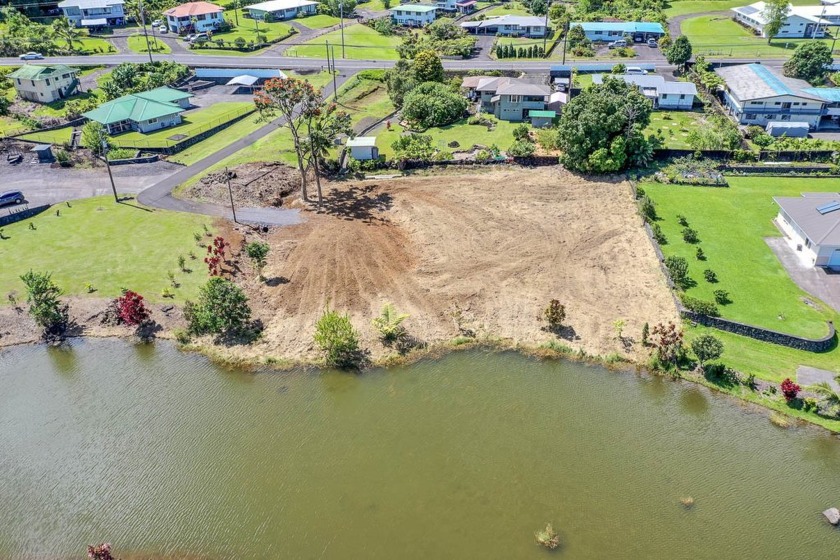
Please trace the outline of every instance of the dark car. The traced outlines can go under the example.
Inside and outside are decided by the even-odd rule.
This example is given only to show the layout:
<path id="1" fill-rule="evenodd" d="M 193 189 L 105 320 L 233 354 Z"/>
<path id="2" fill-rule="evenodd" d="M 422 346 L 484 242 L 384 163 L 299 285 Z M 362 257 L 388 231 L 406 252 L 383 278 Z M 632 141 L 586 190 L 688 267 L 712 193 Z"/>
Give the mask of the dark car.
<path id="1" fill-rule="evenodd" d="M 23 193 L 19 191 L 8 191 L 0 193 L 0 206 L 3 206 L 11 204 L 19 204 L 23 203 L 25 199 Z"/>

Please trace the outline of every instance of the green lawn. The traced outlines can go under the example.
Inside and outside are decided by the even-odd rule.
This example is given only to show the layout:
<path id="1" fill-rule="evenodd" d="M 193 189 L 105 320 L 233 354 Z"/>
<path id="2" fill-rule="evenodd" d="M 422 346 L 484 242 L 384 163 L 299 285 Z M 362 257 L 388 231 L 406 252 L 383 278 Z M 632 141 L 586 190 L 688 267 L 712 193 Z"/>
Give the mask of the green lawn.
<path id="1" fill-rule="evenodd" d="M 718 16 L 700 16 L 684 20 L 681 25 L 682 32 L 688 37 L 692 44 L 694 54 L 721 57 L 780 57 L 789 56 L 796 47 L 803 42 L 809 42 L 813 39 L 777 39 L 768 44 L 767 39 L 755 35 L 728 17 Z M 830 46 L 831 39 L 821 40 Z"/>
<path id="2" fill-rule="evenodd" d="M 651 115 L 651 122 L 644 132 L 646 135 L 654 134 L 664 139 L 664 148 L 673 149 L 691 149 L 687 142 L 689 130 L 705 124 L 704 113 L 700 111 L 654 111 Z"/>
<path id="3" fill-rule="evenodd" d="M 668 241 L 662 248 L 666 256 L 677 255 L 685 257 L 689 263 L 689 274 L 697 285 L 687 290 L 686 294 L 708 301 L 714 301 L 713 290 L 723 289 L 729 292 L 732 303 L 719 308 L 724 317 L 801 336 L 820 337 L 826 334 L 826 319 L 840 325 L 840 315 L 821 303 L 816 309 L 806 304 L 802 298 L 814 299 L 796 286 L 765 242 L 763 237 L 779 237 L 780 233 L 772 222 L 778 210 L 772 196 L 797 196 L 806 191 L 837 191 L 838 181 L 831 179 L 729 177 L 730 188 L 704 188 L 644 183 L 644 189 L 655 202 L 660 226 Z M 694 245 L 683 242 L 677 216 L 681 214 L 686 217 L 690 227 L 698 232 L 700 243 Z M 714 270 L 719 281 L 713 284 L 706 281 L 703 274 L 706 269 Z M 708 260 L 698 261 L 695 255 L 697 246 L 701 246 Z"/>
<path id="4" fill-rule="evenodd" d="M 44 104 L 40 104 L 33 112 L 34 116 L 45 117 L 63 118 L 66 117 L 66 101 L 81 100 L 93 98 L 97 99 L 101 102 L 105 101 L 104 97 L 100 97 L 102 90 L 96 89 L 78 94 L 66 99 Z"/>
<path id="5" fill-rule="evenodd" d="M 488 18 L 506 15 L 519 15 L 528 16 L 533 15 L 519 2 L 507 2 L 500 6 L 497 6 L 483 13 Z"/>
<path id="6" fill-rule="evenodd" d="M 513 129 L 520 123 L 513 123 L 505 121 L 496 121 L 496 126 L 492 131 L 488 132 L 486 127 L 481 125 L 469 125 L 466 120 L 462 120 L 452 125 L 426 130 L 423 134 L 432 136 L 433 143 L 438 149 L 450 152 L 468 150 L 474 145 L 480 145 L 488 147 L 494 144 L 501 150 L 506 150 L 513 142 Z M 391 130 L 378 132 L 376 144 L 381 154 L 391 157 L 394 153 L 390 145 L 404 132 L 402 127 L 394 123 Z M 455 148 L 449 147 L 449 142 L 458 141 L 459 147 Z"/>
<path id="7" fill-rule="evenodd" d="M 97 291 L 91 295 L 102 297 L 117 297 L 123 287 L 134 290 L 153 301 L 162 301 L 162 291 L 169 286 L 178 301 L 196 297 L 198 288 L 207 278 L 206 267 L 202 261 L 202 248 L 197 246 L 192 234 L 203 233 L 202 224 L 210 225 L 209 219 L 203 216 L 159 210 L 149 211 L 130 204 L 118 204 L 110 197 L 97 197 L 54 206 L 60 213 L 60 217 L 51 209 L 31 219 L 3 227 L 6 238 L 2 243 L 5 264 L 0 269 L 0 293 L 24 292 L 19 276 L 29 270 L 52 272 L 54 280 L 69 295 L 87 294 L 86 284 L 90 283 Z M 187 259 L 187 267 L 194 270 L 190 273 L 181 272 L 176 261 L 180 254 Z M 180 287 L 171 287 L 167 272 L 173 272 Z M 190 250 L 197 256 L 196 260 L 188 259 Z M 30 222 L 37 229 L 30 229 Z"/>
<path id="8" fill-rule="evenodd" d="M 146 36 L 141 33 L 139 34 L 128 36 L 127 42 L 129 49 L 136 53 L 145 53 L 149 52 L 149 45 L 152 53 L 163 54 L 171 54 L 171 49 L 165 42 L 150 35 L 148 38 L 148 45 L 147 47 Z"/>
<path id="9" fill-rule="evenodd" d="M 274 22 L 268 23 L 244 17 L 242 9 L 226 10 L 225 19 L 233 28 L 229 31 L 212 33 L 211 42 L 222 40 L 228 43 L 232 43 L 241 37 L 248 43 L 252 41 L 256 42 L 257 34 L 264 35 L 269 42 L 288 36 L 293 30 L 292 26 L 283 22 Z M 247 52 L 242 52 L 238 50 L 229 48 L 218 48 L 206 46 L 203 48 L 190 49 L 192 53 L 203 54 L 240 56 L 248 56 L 259 54 L 263 49 Z M 238 24 L 237 26 L 235 15 L 238 15 Z"/>
<path id="10" fill-rule="evenodd" d="M 320 29 L 330 27 L 339 24 L 340 20 L 339 18 L 324 14 L 295 19 L 295 22 L 311 29 Z M 348 22 L 345 17 L 345 26 Z"/>
<path id="11" fill-rule="evenodd" d="M 71 142 L 72 127 L 64 127 L 58 129 L 42 132 L 34 132 L 21 136 L 22 139 L 49 144 L 60 145 Z"/>
<path id="12" fill-rule="evenodd" d="M 26 130 L 26 127 L 19 121 L 10 117 L 6 116 L 0 116 L 0 137 L 5 136 L 9 134 L 15 134 Z"/>
<path id="13" fill-rule="evenodd" d="M 679 0 L 670 2 L 670 6 L 665 11 L 666 17 L 670 18 L 676 16 L 697 13 L 702 13 L 726 10 L 736 7 L 748 4 L 741 0 Z M 812 0 L 790 0 L 793 5 L 812 5 L 816 3 Z"/>
<path id="14" fill-rule="evenodd" d="M 104 39 L 96 37 L 83 37 L 75 45 L 75 49 L 85 54 L 99 55 L 102 54 L 104 55 L 116 53 L 116 49 L 112 43 Z"/>
<path id="15" fill-rule="evenodd" d="M 399 58 L 395 48 L 400 42 L 400 38 L 396 36 L 387 36 L 381 35 L 366 25 L 358 24 L 352 24 L 344 28 L 346 59 L 371 59 L 394 60 Z M 289 48 L 285 52 L 285 56 L 292 56 L 318 58 L 326 58 L 325 42 L 335 46 L 334 50 L 336 58 L 341 58 L 341 30 L 336 30 L 313 39 L 301 45 Z"/>

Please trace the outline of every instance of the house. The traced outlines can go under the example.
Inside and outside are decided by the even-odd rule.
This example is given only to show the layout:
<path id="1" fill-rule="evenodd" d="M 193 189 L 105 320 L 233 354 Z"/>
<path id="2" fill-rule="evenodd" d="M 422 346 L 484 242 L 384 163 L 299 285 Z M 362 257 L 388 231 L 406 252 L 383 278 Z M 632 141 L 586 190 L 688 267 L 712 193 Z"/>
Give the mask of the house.
<path id="1" fill-rule="evenodd" d="M 87 118 L 104 125 L 108 133 L 112 135 L 131 130 L 144 133 L 180 124 L 182 122 L 181 113 L 190 107 L 190 99 L 194 95 L 166 87 L 161 87 L 148 91 L 124 96 L 102 104 L 98 108 L 82 114 Z"/>
<path id="2" fill-rule="evenodd" d="M 840 269 L 840 193 L 803 193 L 801 197 L 774 197 L 774 201 L 779 205 L 779 212 L 776 219 L 776 224 L 807 262 L 813 266 Z"/>
<path id="3" fill-rule="evenodd" d="M 789 5 L 787 15 L 780 30 L 774 37 L 779 38 L 807 38 L 824 37 L 826 26 L 840 25 L 840 6 L 798 6 Z M 766 37 L 765 28 L 767 21 L 766 15 L 767 5 L 763 0 L 746 6 L 736 7 L 731 9 L 735 21 L 755 31 L 762 37 Z"/>
<path id="4" fill-rule="evenodd" d="M 166 25 L 172 33 L 188 33 L 215 31 L 224 23 L 223 8 L 211 3 L 200 1 L 184 3 L 163 13 L 166 18 Z"/>
<path id="5" fill-rule="evenodd" d="M 489 35 L 499 35 L 513 37 L 524 37 L 541 38 L 545 36 L 548 30 L 545 18 L 532 16 L 503 15 L 505 16 L 496 17 L 478 21 L 471 21 L 462 23 L 461 27 L 470 33 Z"/>
<path id="6" fill-rule="evenodd" d="M 773 121 L 786 121 L 807 122 L 811 130 L 836 125 L 840 110 L 840 88 L 813 88 L 803 80 L 786 77 L 763 65 L 754 63 L 720 68 L 715 71 L 725 80 L 725 88 L 723 93 L 724 105 L 739 124 L 764 126 Z"/>
<path id="7" fill-rule="evenodd" d="M 472 13 L 476 10 L 477 4 L 477 0 L 463 0 L 465 1 L 456 2 L 456 8 L 459 14 L 463 15 L 467 15 Z"/>
<path id="8" fill-rule="evenodd" d="M 403 4 L 396 7 L 389 9 L 394 23 L 398 25 L 412 27 L 423 27 L 433 22 L 436 17 L 436 6 L 421 4 Z"/>
<path id="9" fill-rule="evenodd" d="M 483 78 L 475 88 L 475 93 L 479 100 L 481 110 L 485 112 L 492 112 L 498 119 L 515 122 L 532 119 L 531 112 L 545 112 L 551 90 L 549 86 L 530 82 L 521 79 L 502 77 Z M 544 119 L 545 115 L 537 115 L 537 119 Z"/>
<path id="10" fill-rule="evenodd" d="M 697 91 L 695 85 L 691 82 L 666 81 L 661 75 L 636 75 L 618 74 L 609 76 L 637 86 L 642 93 L 652 102 L 655 109 L 681 110 L 688 110 L 692 108 Z M 596 73 L 593 77 L 593 83 L 598 84 L 603 82 L 604 75 Z"/>
<path id="11" fill-rule="evenodd" d="M 376 137 L 368 136 L 363 136 L 350 139 L 347 140 L 347 146 L 350 150 L 350 155 L 357 160 L 373 160 L 379 158 L 379 154 L 378 149 L 375 144 L 376 142 Z"/>
<path id="12" fill-rule="evenodd" d="M 251 5 L 246 8 L 249 12 L 250 17 L 256 20 L 264 20 L 268 16 L 275 21 L 291 19 L 298 17 L 303 17 L 316 14 L 318 2 L 307 0 L 269 0 L 269 1 Z"/>
<path id="13" fill-rule="evenodd" d="M 608 42 L 627 37 L 631 38 L 635 42 L 644 42 L 651 38 L 657 39 L 665 35 L 665 31 L 661 24 L 653 22 L 571 22 L 570 27 L 580 26 L 589 40 L 595 42 Z"/>
<path id="14" fill-rule="evenodd" d="M 448 12 L 457 12 L 457 0 L 437 0 L 435 5 L 437 10 Z"/>
<path id="15" fill-rule="evenodd" d="M 125 23 L 124 0 L 64 0 L 58 4 L 65 17 L 77 27 L 105 27 L 120 26 Z"/>
<path id="16" fill-rule="evenodd" d="M 47 103 L 66 98 L 76 93 L 79 83 L 77 76 L 78 70 L 64 65 L 41 66 L 25 65 L 7 76 L 13 80 L 14 87 L 19 97 L 26 100 L 41 103 Z"/>

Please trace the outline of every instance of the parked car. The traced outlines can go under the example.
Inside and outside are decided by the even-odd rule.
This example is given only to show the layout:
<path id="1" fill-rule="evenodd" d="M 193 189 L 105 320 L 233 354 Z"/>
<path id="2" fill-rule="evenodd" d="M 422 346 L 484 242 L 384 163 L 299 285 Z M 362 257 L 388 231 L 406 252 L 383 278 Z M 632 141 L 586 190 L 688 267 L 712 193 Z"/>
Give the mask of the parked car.
<path id="1" fill-rule="evenodd" d="M 23 203 L 25 199 L 23 193 L 20 191 L 8 191 L 0 193 L 0 206 L 3 206 L 13 204 L 17 205 Z"/>
<path id="2" fill-rule="evenodd" d="M 164 25 L 162 25 L 158 28 L 158 32 L 162 34 L 166 34 L 168 32 L 168 28 Z"/>
<path id="3" fill-rule="evenodd" d="M 207 33 L 199 33 L 191 37 L 190 43 L 201 43 L 209 41 L 209 37 Z"/>
<path id="4" fill-rule="evenodd" d="M 657 39 L 650 38 L 652 39 L 648 39 L 647 43 L 648 47 L 653 48 L 657 48 L 658 46 L 658 42 L 655 40 Z"/>
<path id="5" fill-rule="evenodd" d="M 20 60 L 34 60 L 43 59 L 44 57 L 41 53 L 35 52 L 26 52 L 28 53 L 21 54 L 19 57 Z"/>
<path id="6" fill-rule="evenodd" d="M 193 34 L 188 34 L 182 39 L 187 42 L 191 42 L 194 36 Z"/>
<path id="7" fill-rule="evenodd" d="M 623 39 L 619 39 L 608 44 L 608 48 L 610 49 L 621 48 L 627 47 L 627 42 Z"/>
<path id="8" fill-rule="evenodd" d="M 645 75 L 649 72 L 639 67 L 627 67 L 625 71 L 625 74 L 630 75 Z"/>
<path id="9" fill-rule="evenodd" d="M 164 24 L 163 23 L 162 20 L 161 20 L 157 19 L 159 20 L 154 20 L 151 25 L 154 27 L 159 27 Z"/>

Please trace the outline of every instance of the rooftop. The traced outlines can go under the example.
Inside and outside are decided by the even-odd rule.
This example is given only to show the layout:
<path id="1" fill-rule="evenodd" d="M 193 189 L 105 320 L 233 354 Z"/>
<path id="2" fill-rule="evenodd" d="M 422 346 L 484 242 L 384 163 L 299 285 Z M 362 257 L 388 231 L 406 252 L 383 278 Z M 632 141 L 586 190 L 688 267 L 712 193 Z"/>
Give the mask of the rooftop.
<path id="1" fill-rule="evenodd" d="M 374 147 L 376 143 L 376 137 L 370 136 L 360 136 L 352 139 L 348 139 L 346 145 L 349 147 Z"/>
<path id="2" fill-rule="evenodd" d="M 500 84 L 496 91 L 496 95 L 512 95 L 535 96 L 541 96 L 546 97 L 550 95 L 551 89 L 548 85 L 532 83 L 516 79 L 511 79 L 505 84 Z"/>
<path id="3" fill-rule="evenodd" d="M 655 33 L 664 34 L 665 32 L 661 24 L 654 22 L 572 22 L 569 27 L 580 26 L 586 31 L 618 31 L 626 33 L 640 32 L 641 33 Z"/>
<path id="4" fill-rule="evenodd" d="M 298 8 L 317 4 L 317 2 L 306 0 L 270 0 L 268 1 L 255 4 L 243 7 L 244 9 L 261 11 L 266 12 L 275 12 Z"/>
<path id="5" fill-rule="evenodd" d="M 224 11 L 222 7 L 208 2 L 200 1 L 193 2 L 188 2 L 163 12 L 165 15 L 179 18 L 184 17 L 188 17 L 216 13 Z"/>
<path id="6" fill-rule="evenodd" d="M 788 4 L 788 16 L 798 16 L 816 22 L 823 24 L 831 24 L 831 22 L 820 17 L 835 17 L 840 16 L 840 6 L 829 5 L 823 6 L 795 6 Z M 767 21 L 765 14 L 767 6 L 764 1 L 759 1 L 749 5 L 731 8 L 731 11 L 741 14 L 754 20 L 761 25 L 765 25 Z"/>
<path id="7" fill-rule="evenodd" d="M 70 8 L 77 7 L 81 9 L 104 8 L 116 5 L 120 5 L 124 4 L 124 0 L 64 0 L 58 4 L 58 8 Z"/>
<path id="8" fill-rule="evenodd" d="M 78 72 L 78 70 L 65 65 L 61 65 L 41 66 L 25 64 L 17 70 L 8 75 L 9 78 L 35 80 L 43 80 L 51 77 L 56 74 L 62 74 L 68 72 Z"/>
<path id="9" fill-rule="evenodd" d="M 432 5 L 420 4 L 402 4 L 395 7 L 389 9 L 390 13 L 398 10 L 401 11 L 406 11 L 420 13 L 425 13 L 437 10 L 436 6 Z"/>
<path id="10" fill-rule="evenodd" d="M 161 87 L 150 91 L 127 95 L 102 104 L 98 108 L 82 114 L 89 119 L 104 124 L 109 124 L 127 120 L 139 122 L 154 118 L 158 118 L 181 112 L 185 110 L 173 101 L 189 98 L 191 94 L 165 87 Z"/>
<path id="11" fill-rule="evenodd" d="M 821 100 L 821 98 L 807 91 L 811 86 L 806 81 L 779 75 L 769 68 L 762 65 L 753 63 L 726 67 L 717 69 L 716 72 L 724 79 L 729 90 L 738 100 L 744 101 L 789 95 L 814 100 Z"/>
<path id="12" fill-rule="evenodd" d="M 813 243 L 820 245 L 835 245 L 840 246 L 840 193 L 803 193 L 802 197 L 774 197 L 774 200 L 780 207 L 797 225 Z"/>
<path id="13" fill-rule="evenodd" d="M 504 15 L 497 17 L 489 18 L 484 20 L 467 22 L 461 24 L 462 27 L 475 27 L 482 28 L 503 26 L 536 27 L 546 27 L 545 17 L 530 16 Z"/>
<path id="14" fill-rule="evenodd" d="M 611 77 L 616 78 L 637 86 L 641 89 L 653 88 L 657 90 L 657 93 L 695 95 L 697 92 L 696 87 L 693 83 L 689 82 L 666 81 L 663 76 L 657 75 L 639 75 L 617 74 L 607 74 Z M 593 83 L 599 84 L 603 82 L 604 74 L 597 74 L 593 76 Z"/>

